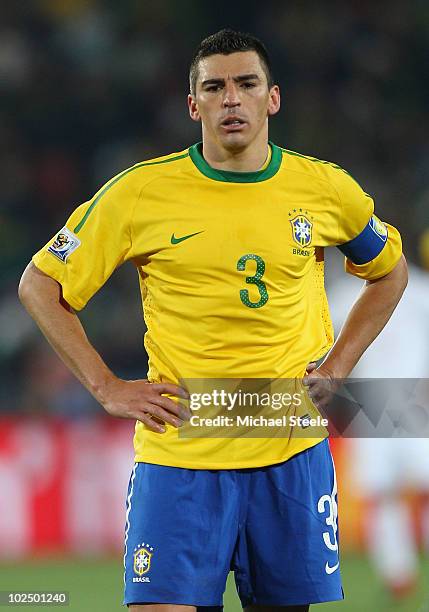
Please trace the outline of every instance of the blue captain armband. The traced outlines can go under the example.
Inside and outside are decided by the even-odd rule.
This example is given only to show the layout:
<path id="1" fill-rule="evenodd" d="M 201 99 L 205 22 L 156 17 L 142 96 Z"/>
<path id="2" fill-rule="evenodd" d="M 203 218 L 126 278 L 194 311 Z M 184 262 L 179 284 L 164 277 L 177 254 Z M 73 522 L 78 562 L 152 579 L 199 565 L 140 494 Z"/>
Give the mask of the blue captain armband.
<path id="1" fill-rule="evenodd" d="M 352 262 L 357 265 L 365 264 L 371 261 L 377 257 L 383 249 L 388 239 L 388 231 L 386 226 L 373 214 L 369 221 L 360 234 L 350 241 L 338 246 L 339 250 Z"/>

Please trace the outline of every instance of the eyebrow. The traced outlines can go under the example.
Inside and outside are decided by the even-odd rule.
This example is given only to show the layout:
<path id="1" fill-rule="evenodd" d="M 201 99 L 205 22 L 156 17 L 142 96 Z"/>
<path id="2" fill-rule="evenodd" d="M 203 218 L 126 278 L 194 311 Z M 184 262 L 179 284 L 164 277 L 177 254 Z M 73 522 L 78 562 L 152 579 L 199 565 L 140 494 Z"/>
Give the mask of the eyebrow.
<path id="1" fill-rule="evenodd" d="M 238 83 L 245 81 L 252 80 L 260 80 L 259 76 L 256 74 L 244 74 L 246 75 L 241 75 L 234 77 L 233 78 L 234 81 Z M 205 80 L 202 82 L 202 86 L 223 84 L 225 83 L 225 79 L 221 78 L 215 78 L 213 79 L 209 79 Z"/>

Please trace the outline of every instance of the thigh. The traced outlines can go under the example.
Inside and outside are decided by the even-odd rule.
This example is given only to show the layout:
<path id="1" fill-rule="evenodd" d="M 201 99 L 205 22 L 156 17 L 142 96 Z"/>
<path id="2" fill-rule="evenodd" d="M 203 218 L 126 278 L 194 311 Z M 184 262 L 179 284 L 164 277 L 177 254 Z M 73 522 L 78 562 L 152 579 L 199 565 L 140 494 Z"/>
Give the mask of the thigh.
<path id="1" fill-rule="evenodd" d="M 137 604 L 128 606 L 130 612 L 223 612 L 223 606 L 207 606 L 201 607 L 189 606 L 170 604 Z"/>
<path id="2" fill-rule="evenodd" d="M 197 608 L 194 606 L 188 606 L 172 604 L 154 604 L 139 604 L 129 605 L 127 609 L 131 612 L 196 612 Z"/>
<path id="3" fill-rule="evenodd" d="M 234 479 L 225 471 L 192 470 L 142 463 L 137 463 L 131 476 L 127 500 L 125 547 L 124 561 L 125 571 L 125 604 L 176 604 L 196 606 L 222 606 L 222 598 L 238 527 L 238 492 Z"/>
<path id="4" fill-rule="evenodd" d="M 283 607 L 292 606 L 305 606 L 309 604 L 342 599 L 343 595 L 339 570 L 337 513 L 337 487 L 334 466 L 327 439 L 282 463 L 253 471 L 249 481 L 247 516 L 240 534 L 234 557 L 234 565 L 237 587 L 243 606 Z"/>
<path id="5" fill-rule="evenodd" d="M 303 606 L 249 606 L 244 609 L 244 612 L 308 612 L 309 608 L 308 604 Z"/>

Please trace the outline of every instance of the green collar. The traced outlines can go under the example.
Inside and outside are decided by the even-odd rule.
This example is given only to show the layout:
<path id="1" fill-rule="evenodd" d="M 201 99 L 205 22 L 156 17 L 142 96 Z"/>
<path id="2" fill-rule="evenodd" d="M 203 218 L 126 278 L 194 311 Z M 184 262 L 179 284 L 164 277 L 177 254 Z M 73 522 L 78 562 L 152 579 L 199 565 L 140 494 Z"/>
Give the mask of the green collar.
<path id="1" fill-rule="evenodd" d="M 273 177 L 279 170 L 282 158 L 282 153 L 281 149 L 270 141 L 269 143 L 272 151 L 271 159 L 267 167 L 262 170 L 251 172 L 240 172 L 222 170 L 213 168 L 207 163 L 202 154 L 202 142 L 196 143 L 189 148 L 189 154 L 193 162 L 199 171 L 207 177 L 211 179 L 224 182 L 241 183 L 251 183 L 264 181 Z"/>

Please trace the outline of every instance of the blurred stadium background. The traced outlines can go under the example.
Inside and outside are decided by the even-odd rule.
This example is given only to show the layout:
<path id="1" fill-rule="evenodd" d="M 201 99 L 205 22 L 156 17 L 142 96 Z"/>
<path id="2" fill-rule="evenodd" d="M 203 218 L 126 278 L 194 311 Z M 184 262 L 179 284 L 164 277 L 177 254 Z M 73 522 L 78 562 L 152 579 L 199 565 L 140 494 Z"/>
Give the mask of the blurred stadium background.
<path id="1" fill-rule="evenodd" d="M 322 2 L 227 2 L 108 0 L 29 0 L 3 3 L 0 24 L 0 173 L 1 177 L 0 214 L 1 273 L 0 318 L 0 589 L 70 590 L 72 610 L 119 610 L 122 586 L 121 558 L 125 492 L 132 459 L 132 424 L 109 419 L 60 363 L 17 301 L 17 285 L 20 274 L 33 253 L 61 226 L 71 210 L 90 196 L 112 175 L 141 159 L 179 150 L 199 139 L 199 129 L 187 118 L 186 102 L 189 57 L 201 38 L 225 26 L 251 31 L 264 40 L 272 55 L 275 74 L 283 95 L 282 111 L 271 123 L 271 139 L 290 149 L 337 162 L 351 172 L 375 198 L 378 214 L 400 228 L 408 259 L 418 265 L 417 240 L 429 223 L 429 3 L 425 0 Z M 422 556 L 422 579 L 414 592 L 398 604 L 388 596 L 364 555 L 362 522 L 366 509 L 351 481 L 347 439 L 333 441 L 337 461 L 340 495 L 340 522 L 346 603 L 321 605 L 322 610 L 429 610 L 428 567 Z M 147 368 L 142 346 L 143 325 L 135 274 L 131 266 L 124 266 L 81 314 L 89 335 L 112 369 L 124 377 L 144 377 Z M 226 612 L 239 609 L 232 587 L 226 597 Z M 335 285 L 339 268 L 337 256 L 328 275 L 328 288 Z"/>

